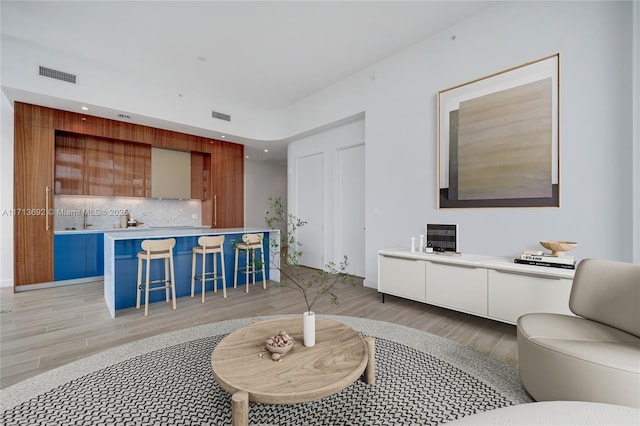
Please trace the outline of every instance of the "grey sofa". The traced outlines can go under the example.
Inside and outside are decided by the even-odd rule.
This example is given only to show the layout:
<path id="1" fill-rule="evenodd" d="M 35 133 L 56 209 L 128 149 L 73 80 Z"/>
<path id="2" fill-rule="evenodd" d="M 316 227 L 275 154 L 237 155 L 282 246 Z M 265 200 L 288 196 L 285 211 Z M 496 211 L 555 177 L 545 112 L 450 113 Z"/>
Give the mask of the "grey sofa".
<path id="1" fill-rule="evenodd" d="M 521 316 L 517 323 L 517 333 L 520 377 L 525 388 L 533 398 L 539 401 L 563 400 L 588 401 L 622 405 L 640 408 L 640 265 L 597 259 L 586 259 L 578 263 L 571 291 L 569 308 L 577 316 L 543 313 L 532 313 Z"/>

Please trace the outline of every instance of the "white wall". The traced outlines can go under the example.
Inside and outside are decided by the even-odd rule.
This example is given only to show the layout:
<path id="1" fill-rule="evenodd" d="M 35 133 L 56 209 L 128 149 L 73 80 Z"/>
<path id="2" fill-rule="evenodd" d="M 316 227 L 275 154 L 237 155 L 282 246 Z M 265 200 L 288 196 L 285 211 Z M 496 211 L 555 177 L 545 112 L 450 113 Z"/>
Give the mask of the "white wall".
<path id="1" fill-rule="evenodd" d="M 597 257 L 631 261 L 633 248 L 632 227 L 633 172 L 632 159 L 632 2 L 506 2 L 378 63 L 351 79 L 354 86 L 363 87 L 362 108 L 366 113 L 366 286 L 377 286 L 377 250 L 384 247 L 408 246 L 410 238 L 424 232 L 426 223 L 458 223 L 460 227 L 460 247 L 463 252 L 513 257 L 525 248 L 539 247 L 537 241 L 544 239 L 576 240 L 580 245 L 572 252 L 577 258 Z M 436 97 L 438 91 L 557 52 L 561 54 L 561 207 L 528 209 L 472 209 L 438 210 L 436 206 Z M 319 104 L 343 97 L 344 84 L 325 91 L 315 99 Z M 317 106 L 310 111 L 321 111 L 323 107 Z M 377 79 L 368 78 L 375 70 Z M 318 143 L 330 144 L 329 139 Z M 311 98 L 304 103 L 314 104 Z"/>
<path id="2" fill-rule="evenodd" d="M 244 167 L 245 173 L 244 179 L 245 191 L 245 227 L 253 227 L 264 228 L 266 214 L 270 209 L 270 205 L 268 201 L 268 196 L 280 197 L 284 201 L 285 212 L 287 207 L 287 168 L 285 164 L 277 164 L 272 162 L 260 161 L 245 159 Z"/>
<path id="3" fill-rule="evenodd" d="M 338 245 L 338 211 L 336 207 L 338 202 L 338 153 L 340 149 L 365 143 L 365 122 L 360 115 L 357 120 L 299 139 L 289 144 L 288 149 L 288 196 L 289 212 L 305 220 L 296 210 L 297 201 L 296 196 L 297 191 L 304 191 L 304 188 L 296 188 L 297 181 L 295 165 L 297 159 L 316 154 L 323 154 L 324 162 L 324 174 L 323 181 L 324 196 L 323 215 L 324 219 L 323 238 L 323 265 L 333 260 L 337 265 L 342 259 L 343 254 L 335 252 Z"/>
<path id="4" fill-rule="evenodd" d="M 0 101 L 2 104 L 0 122 L 0 287 L 9 287 L 13 285 L 13 217 L 11 214 L 13 207 L 13 151 L 14 153 L 13 142 L 14 125 L 13 118 L 13 108 L 9 101 L 4 94 L 0 94 Z"/>

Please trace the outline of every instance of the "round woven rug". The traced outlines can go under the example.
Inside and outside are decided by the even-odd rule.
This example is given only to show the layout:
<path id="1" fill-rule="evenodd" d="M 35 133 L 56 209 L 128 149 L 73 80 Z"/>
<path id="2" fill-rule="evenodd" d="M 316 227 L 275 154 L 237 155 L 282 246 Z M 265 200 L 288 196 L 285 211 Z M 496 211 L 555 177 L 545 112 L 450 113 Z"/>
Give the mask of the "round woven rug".
<path id="1" fill-rule="evenodd" d="M 67 365 L 4 389 L 0 394 L 3 405 L 1 423 L 7 425 L 227 425 L 231 423 L 231 396 L 219 387 L 211 374 L 210 355 L 216 344 L 228 333 L 250 323 L 250 318 L 209 324 L 145 339 L 104 352 Z M 376 336 L 376 382 L 373 386 L 357 381 L 340 393 L 310 403 L 286 405 L 250 404 L 249 424 L 265 425 L 437 425 L 475 413 L 532 401 L 521 385 L 515 369 L 488 356 L 443 338 L 409 328 L 375 320 L 340 316 L 325 316 L 351 326 L 364 335 Z"/>

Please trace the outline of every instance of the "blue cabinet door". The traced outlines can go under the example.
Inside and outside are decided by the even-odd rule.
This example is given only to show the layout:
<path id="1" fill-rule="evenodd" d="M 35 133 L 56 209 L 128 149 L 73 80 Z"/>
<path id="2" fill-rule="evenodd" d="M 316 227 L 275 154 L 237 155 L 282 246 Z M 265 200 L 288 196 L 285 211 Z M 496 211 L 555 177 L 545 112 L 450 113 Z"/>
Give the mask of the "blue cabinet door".
<path id="1" fill-rule="evenodd" d="M 63 235 L 54 235 L 54 281 L 73 279 L 85 277 L 87 272 L 86 263 L 86 240 L 87 234 L 70 235 L 67 234 Z"/>
<path id="2" fill-rule="evenodd" d="M 54 280 L 56 281 L 104 275 L 104 233 L 90 233 L 88 234 L 66 234 L 54 236 Z"/>
<path id="3" fill-rule="evenodd" d="M 86 234 L 86 277 L 96 276 L 100 276 L 104 274 L 104 233 L 95 233 L 93 234 Z"/>

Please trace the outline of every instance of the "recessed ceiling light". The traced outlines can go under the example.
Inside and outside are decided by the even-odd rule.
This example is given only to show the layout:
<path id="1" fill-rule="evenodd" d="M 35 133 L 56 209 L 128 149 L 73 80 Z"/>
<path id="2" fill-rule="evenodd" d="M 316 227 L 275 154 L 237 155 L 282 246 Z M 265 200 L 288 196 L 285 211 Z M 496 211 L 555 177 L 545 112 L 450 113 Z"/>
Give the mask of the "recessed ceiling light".
<path id="1" fill-rule="evenodd" d="M 222 137 L 223 139 L 227 137 L 225 135 L 221 135 L 221 139 Z"/>
<path id="2" fill-rule="evenodd" d="M 88 107 L 84 106 L 82 106 L 81 109 L 85 111 L 87 111 L 90 109 Z"/>
<path id="3" fill-rule="evenodd" d="M 268 149 L 264 149 L 265 154 L 267 152 L 269 152 Z"/>
<path id="4" fill-rule="evenodd" d="M 249 155 L 246 155 L 245 158 L 248 159 L 249 159 Z"/>

